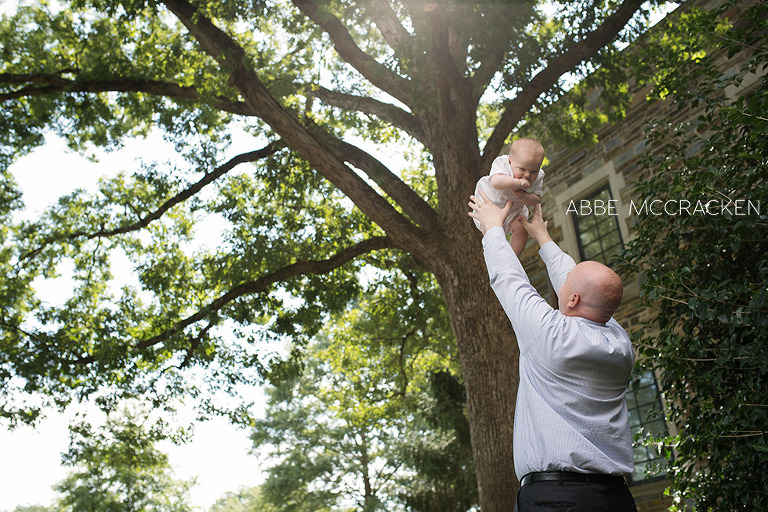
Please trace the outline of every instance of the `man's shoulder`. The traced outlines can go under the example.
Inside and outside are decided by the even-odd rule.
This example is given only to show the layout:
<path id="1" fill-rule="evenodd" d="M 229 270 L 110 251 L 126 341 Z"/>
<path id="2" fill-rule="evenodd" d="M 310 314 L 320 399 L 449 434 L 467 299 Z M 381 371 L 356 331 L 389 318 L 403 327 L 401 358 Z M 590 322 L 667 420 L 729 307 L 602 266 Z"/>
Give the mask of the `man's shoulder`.
<path id="1" fill-rule="evenodd" d="M 623 333 L 629 339 L 629 335 L 626 329 L 613 317 L 611 317 L 605 325 L 610 328 L 619 332 Z"/>

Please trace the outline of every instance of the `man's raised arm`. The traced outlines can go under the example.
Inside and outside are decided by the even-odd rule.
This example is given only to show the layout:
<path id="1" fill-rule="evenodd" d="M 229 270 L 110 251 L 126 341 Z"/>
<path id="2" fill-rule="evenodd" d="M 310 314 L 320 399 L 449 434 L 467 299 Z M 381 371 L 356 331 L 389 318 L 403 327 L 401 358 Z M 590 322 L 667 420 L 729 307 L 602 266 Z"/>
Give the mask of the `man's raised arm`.
<path id="1" fill-rule="evenodd" d="M 566 253 L 562 251 L 552 239 L 548 232 L 548 222 L 543 220 L 541 205 L 539 204 L 534 207 L 532 218 L 530 222 L 526 219 L 519 216 L 517 221 L 521 223 L 531 237 L 535 239 L 540 245 L 540 255 L 547 267 L 547 271 L 554 290 L 557 292 L 564 283 L 569 272 L 576 265 L 574 260 Z"/>
<path id="2" fill-rule="evenodd" d="M 483 241 L 484 255 L 489 274 L 491 286 L 511 322 L 516 333 L 521 350 L 526 350 L 525 342 L 533 339 L 533 335 L 541 326 L 544 318 L 554 313 L 553 309 L 538 293 L 530 283 L 524 269 L 517 256 L 505 238 L 502 223 L 510 206 L 509 202 L 504 209 L 497 208 L 481 190 L 481 197 L 472 196 L 469 205 L 473 210 L 468 214 L 479 221 L 487 229 Z"/>

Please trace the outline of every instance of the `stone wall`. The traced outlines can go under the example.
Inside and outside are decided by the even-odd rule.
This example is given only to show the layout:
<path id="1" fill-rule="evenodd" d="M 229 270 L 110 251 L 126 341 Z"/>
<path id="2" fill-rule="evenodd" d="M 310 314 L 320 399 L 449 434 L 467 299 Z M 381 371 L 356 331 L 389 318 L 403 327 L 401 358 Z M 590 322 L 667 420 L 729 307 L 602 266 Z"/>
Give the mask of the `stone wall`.
<path id="1" fill-rule="evenodd" d="M 632 486 L 631 490 L 639 512 L 659 512 L 666 511 L 672 503 L 671 499 L 663 494 L 668 485 L 668 481 L 658 481 L 647 484 Z"/>

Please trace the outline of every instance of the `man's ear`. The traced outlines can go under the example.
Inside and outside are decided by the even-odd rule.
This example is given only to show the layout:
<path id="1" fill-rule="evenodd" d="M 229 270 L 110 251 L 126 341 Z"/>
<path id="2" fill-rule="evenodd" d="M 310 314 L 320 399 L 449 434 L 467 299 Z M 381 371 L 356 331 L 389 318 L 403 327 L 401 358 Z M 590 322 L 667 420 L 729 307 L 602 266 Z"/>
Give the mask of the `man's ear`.
<path id="1" fill-rule="evenodd" d="M 567 307 L 571 309 L 573 309 L 577 307 L 580 302 L 580 295 L 577 293 L 573 293 L 569 298 L 567 303 Z"/>

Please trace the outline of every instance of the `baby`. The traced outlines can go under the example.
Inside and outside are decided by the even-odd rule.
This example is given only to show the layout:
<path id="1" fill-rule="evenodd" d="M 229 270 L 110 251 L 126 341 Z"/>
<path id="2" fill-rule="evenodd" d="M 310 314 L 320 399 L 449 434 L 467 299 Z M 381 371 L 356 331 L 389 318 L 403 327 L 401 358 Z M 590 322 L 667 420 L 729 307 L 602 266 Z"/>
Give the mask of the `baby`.
<path id="1" fill-rule="evenodd" d="M 544 172 L 540 170 L 544 155 L 544 148 L 538 141 L 528 138 L 523 138 L 513 141 L 508 156 L 500 156 L 493 161 L 489 175 L 482 178 L 478 181 L 474 195 L 479 197 L 480 189 L 491 199 L 493 203 L 502 208 L 512 199 L 513 205 L 503 225 L 505 232 L 509 234 L 510 244 L 515 253 L 519 256 L 525 248 L 527 237 L 527 231 L 517 222 L 513 222 L 516 217 L 522 215 L 528 217 L 528 206 L 533 206 L 539 203 L 543 188 L 543 182 Z M 485 234 L 485 228 L 474 218 L 475 225 Z"/>

